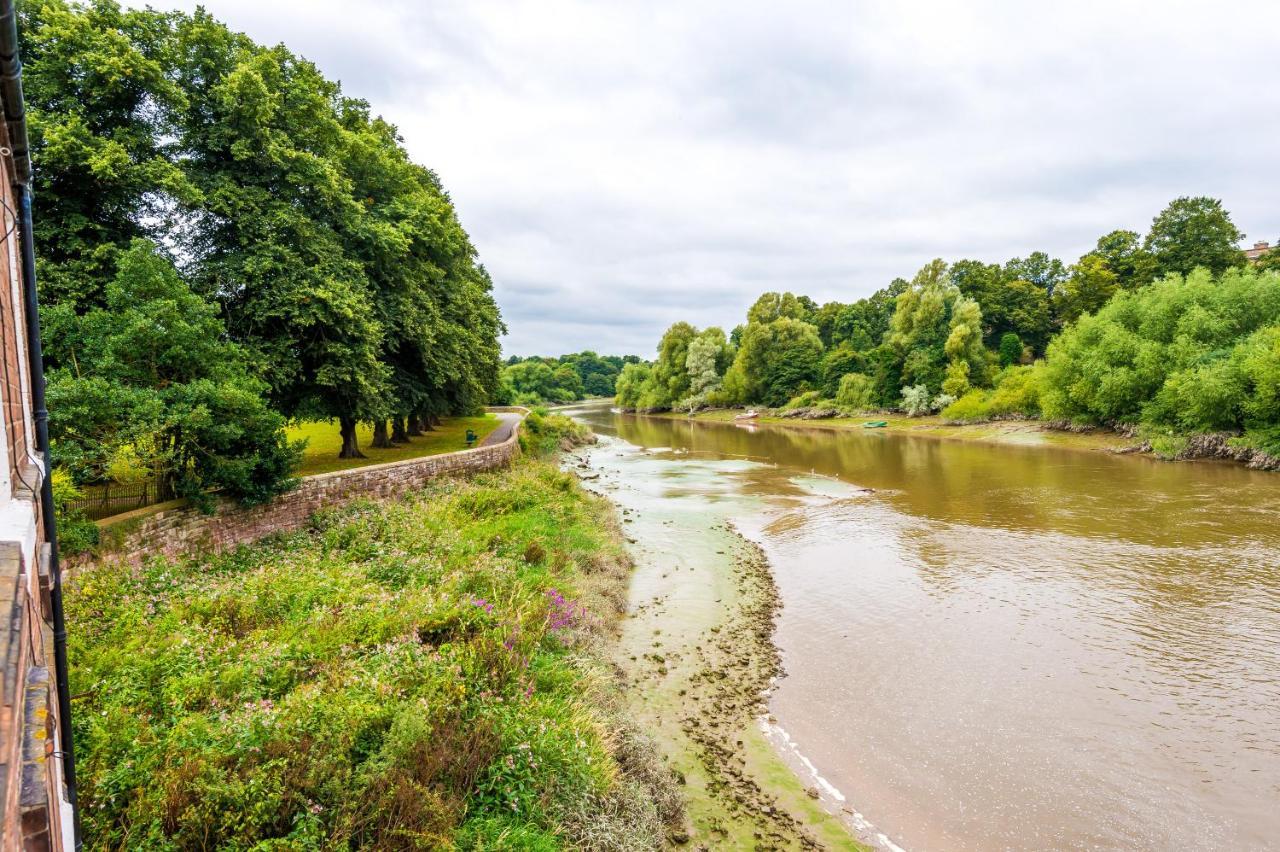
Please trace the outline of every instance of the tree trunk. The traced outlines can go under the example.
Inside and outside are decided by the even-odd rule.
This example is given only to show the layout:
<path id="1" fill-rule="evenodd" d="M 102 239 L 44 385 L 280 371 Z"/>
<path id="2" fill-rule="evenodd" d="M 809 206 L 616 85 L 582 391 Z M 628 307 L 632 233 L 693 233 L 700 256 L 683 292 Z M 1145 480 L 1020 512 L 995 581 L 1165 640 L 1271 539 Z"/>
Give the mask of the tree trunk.
<path id="1" fill-rule="evenodd" d="M 374 421 L 373 432 L 371 447 L 375 448 L 386 449 L 394 447 L 388 435 L 387 422 L 384 418 Z"/>
<path id="2" fill-rule="evenodd" d="M 423 434 L 422 427 L 422 419 L 420 414 L 416 412 L 411 412 L 407 418 L 407 427 L 406 432 L 407 436 L 412 437 L 420 436 Z"/>
<path id="3" fill-rule="evenodd" d="M 428 415 L 429 419 L 429 422 L 433 428 L 442 425 L 442 421 L 440 417 L 433 413 Z"/>
<path id="4" fill-rule="evenodd" d="M 393 416 L 391 423 L 392 427 L 391 440 L 392 443 L 409 443 L 409 438 L 405 423 L 407 418 L 402 415 Z"/>
<path id="5" fill-rule="evenodd" d="M 435 431 L 430 415 L 424 412 L 419 415 L 420 428 L 425 432 Z"/>
<path id="6" fill-rule="evenodd" d="M 356 422 L 354 418 L 344 416 L 339 418 L 342 441 L 342 446 L 338 458 L 363 458 L 367 457 L 359 450 L 357 441 Z"/>

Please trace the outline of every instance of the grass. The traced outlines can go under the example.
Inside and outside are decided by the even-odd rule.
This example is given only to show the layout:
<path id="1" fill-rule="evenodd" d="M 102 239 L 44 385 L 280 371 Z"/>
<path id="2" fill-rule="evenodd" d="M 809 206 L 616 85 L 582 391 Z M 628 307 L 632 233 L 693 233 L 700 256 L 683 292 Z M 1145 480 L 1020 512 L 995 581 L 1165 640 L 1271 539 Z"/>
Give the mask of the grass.
<path id="1" fill-rule="evenodd" d="M 412 438 L 409 443 L 396 445 L 388 450 L 371 448 L 372 426 L 362 423 L 356 428 L 360 450 L 368 457 L 363 459 L 339 459 L 338 454 L 341 447 L 341 439 L 336 421 L 318 421 L 296 424 L 288 428 L 288 436 L 292 441 L 305 438 L 308 442 L 298 474 L 304 476 L 409 459 L 453 451 L 466 448 L 465 435 L 468 429 L 475 431 L 479 443 L 498 426 L 499 420 L 495 415 L 487 414 L 477 417 L 460 417 L 448 418 L 434 431 Z"/>
<path id="2" fill-rule="evenodd" d="M 629 568 L 612 508 L 550 464 L 527 458 L 512 469 L 439 482 L 404 501 L 359 504 L 320 513 L 309 530 L 215 557 L 178 561 L 154 559 L 142 568 L 108 564 L 77 574 L 67 593 L 71 665 L 83 820 L 91 849 L 653 849 L 681 816 L 678 789 L 649 744 L 627 720 L 605 652 L 622 608 Z"/>

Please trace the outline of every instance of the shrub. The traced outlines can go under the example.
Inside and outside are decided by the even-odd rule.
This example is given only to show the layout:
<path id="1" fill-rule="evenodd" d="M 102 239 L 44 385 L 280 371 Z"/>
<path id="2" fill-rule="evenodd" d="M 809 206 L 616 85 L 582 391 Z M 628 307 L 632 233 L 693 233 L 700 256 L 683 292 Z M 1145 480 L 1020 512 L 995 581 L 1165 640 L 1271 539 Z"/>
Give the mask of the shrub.
<path id="1" fill-rule="evenodd" d="M 873 407 L 874 401 L 874 383 L 867 375 L 860 373 L 848 373 L 841 377 L 835 400 L 838 405 L 844 408 L 855 410 L 863 410 Z"/>
<path id="2" fill-rule="evenodd" d="M 1034 417 L 1039 415 L 1040 373 L 1035 368 L 1027 366 L 1014 366 L 1001 371 L 996 377 L 995 387 L 989 390 L 975 389 L 943 408 L 942 414 L 945 419 L 958 421 L 976 421 L 998 416 L 1019 415 Z"/>
<path id="3" fill-rule="evenodd" d="M 808 391 L 794 397 L 787 402 L 784 408 L 789 409 L 810 408 L 818 405 L 823 402 L 821 391 L 813 391 Z"/>
<path id="4" fill-rule="evenodd" d="M 76 554 L 88 551 L 99 543 L 99 530 L 96 524 L 87 518 L 81 510 L 70 506 L 71 502 L 82 498 L 83 494 L 77 487 L 68 473 L 60 468 L 54 468 L 52 475 L 52 487 L 59 546 L 59 552 L 69 554 Z"/>
<path id="5" fill-rule="evenodd" d="M 520 425 L 519 440 L 522 451 L 535 457 L 543 457 L 549 455 L 567 443 L 574 446 L 587 442 L 590 435 L 589 428 L 575 420 L 564 415 L 549 413 L 545 407 L 538 407 L 531 410 Z"/>
<path id="6" fill-rule="evenodd" d="M 920 384 L 904 388 L 902 392 L 902 408 L 908 415 L 913 417 L 928 414 L 931 410 L 931 397 L 927 386 Z"/>

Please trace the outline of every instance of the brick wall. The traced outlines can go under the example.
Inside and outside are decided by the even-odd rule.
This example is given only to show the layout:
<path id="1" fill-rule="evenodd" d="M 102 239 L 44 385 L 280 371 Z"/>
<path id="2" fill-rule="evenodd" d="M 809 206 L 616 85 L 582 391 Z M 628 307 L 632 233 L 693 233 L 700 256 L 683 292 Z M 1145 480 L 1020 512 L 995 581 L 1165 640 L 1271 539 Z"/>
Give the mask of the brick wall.
<path id="1" fill-rule="evenodd" d="M 341 504 L 357 498 L 385 499 L 399 496 L 443 475 L 491 470 L 509 465 L 519 455 L 518 426 L 505 442 L 460 451 L 304 477 L 299 487 L 262 506 L 243 508 L 226 501 L 208 516 L 186 505 L 157 510 L 153 507 L 119 515 L 102 524 L 104 543 L 102 559 L 122 559 L 137 562 L 153 554 L 182 555 L 200 552 L 216 552 L 256 540 L 273 533 L 295 531 L 305 526 L 316 510 Z M 494 408 L 498 410 L 525 412 L 521 409 Z"/>

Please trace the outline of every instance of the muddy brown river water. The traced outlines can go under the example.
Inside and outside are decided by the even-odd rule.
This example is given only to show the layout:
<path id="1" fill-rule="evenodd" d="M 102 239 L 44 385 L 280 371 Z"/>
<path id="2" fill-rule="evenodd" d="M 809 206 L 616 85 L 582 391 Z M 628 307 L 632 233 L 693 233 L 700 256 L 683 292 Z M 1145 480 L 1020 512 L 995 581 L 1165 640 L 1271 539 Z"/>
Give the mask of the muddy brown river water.
<path id="1" fill-rule="evenodd" d="M 769 731 L 790 764 L 836 808 L 855 813 L 864 835 L 911 850 L 1172 849 L 1280 849 L 1280 476 L 1219 464 L 1181 464 L 1052 447 L 969 443 L 895 434 L 758 427 L 619 415 L 598 404 L 572 410 L 604 437 L 590 463 L 625 490 L 629 508 L 643 517 L 647 507 L 714 506 L 661 546 L 694 546 L 701 517 L 727 520 L 766 552 L 783 602 L 776 638 L 787 672 L 769 701 L 777 725 Z"/>

